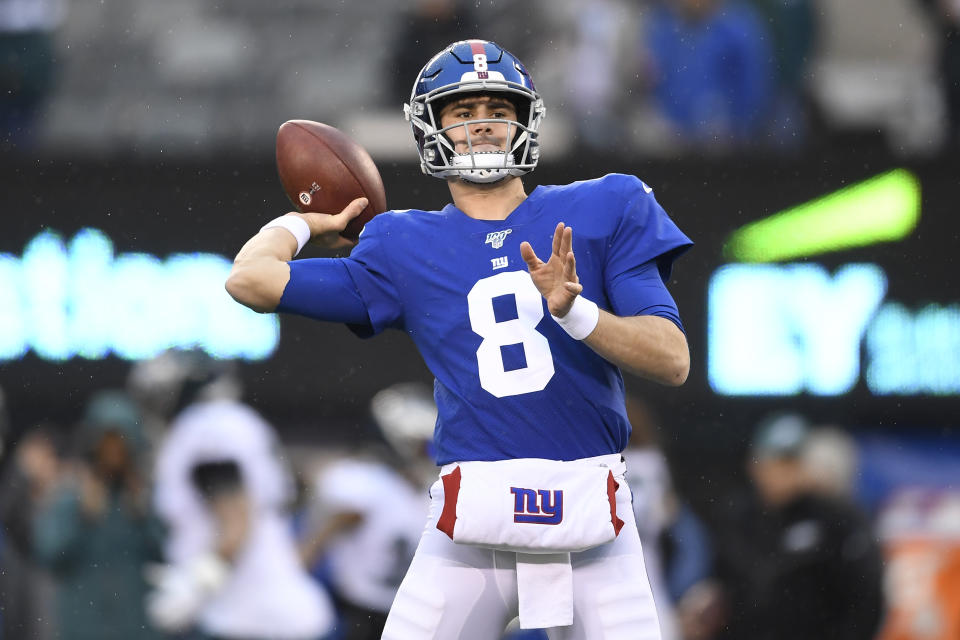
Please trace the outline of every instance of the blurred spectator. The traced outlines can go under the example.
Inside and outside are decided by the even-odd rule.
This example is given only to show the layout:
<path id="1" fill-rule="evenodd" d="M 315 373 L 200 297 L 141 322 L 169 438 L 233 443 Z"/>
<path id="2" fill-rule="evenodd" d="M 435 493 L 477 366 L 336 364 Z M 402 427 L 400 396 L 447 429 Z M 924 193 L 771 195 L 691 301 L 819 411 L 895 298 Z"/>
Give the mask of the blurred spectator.
<path id="1" fill-rule="evenodd" d="M 949 122 L 949 142 L 955 146 L 960 144 L 960 0 L 919 0 L 929 8 L 943 34 L 943 40 L 941 45 L 939 65 L 940 81 L 945 93 Z"/>
<path id="2" fill-rule="evenodd" d="M 66 0 L 0 0 L 0 137 L 0 148 L 22 147 L 31 144 L 36 134 L 36 116 L 54 85 L 56 63 L 54 33 L 64 18 Z"/>
<path id="3" fill-rule="evenodd" d="M 771 106 L 773 87 L 770 38 L 754 6 L 735 0 L 658 0 L 652 7 L 645 24 L 645 43 L 651 67 L 654 103 L 661 114 L 674 129 L 680 142 L 698 147 L 725 149 L 759 141 L 764 132 Z"/>
<path id="4" fill-rule="evenodd" d="M 571 16 L 572 40 L 565 48 L 564 79 L 566 86 L 567 103 L 577 130 L 577 144 L 582 148 L 597 153 L 610 151 L 623 143 L 626 129 L 623 113 L 630 96 L 624 89 L 623 78 L 629 74 L 624 66 L 630 58 L 629 49 L 633 42 L 630 31 L 633 21 L 626 4 L 618 0 L 590 0 L 576 3 L 575 16 Z"/>
<path id="5" fill-rule="evenodd" d="M 295 497 L 293 480 L 281 456 L 281 448 L 271 427 L 252 409 L 239 401 L 240 386 L 230 365 L 199 352 L 167 352 L 160 367 L 156 362 L 142 363 L 131 372 L 131 384 L 145 400 L 152 388 L 164 395 L 152 404 L 178 410 L 157 456 L 155 482 L 155 509 L 170 531 L 165 543 L 166 564 L 153 567 L 150 576 L 156 588 L 147 599 L 151 620 L 167 632 L 198 631 L 204 638 L 308 640 L 323 638 L 332 628 L 333 612 L 326 594 L 312 581 L 299 560 L 288 509 Z M 162 373 L 167 384 L 151 385 L 150 370 Z"/>
<path id="6" fill-rule="evenodd" d="M 455 0 L 416 0 L 413 8 L 400 18 L 400 24 L 394 36 L 393 54 L 394 68 L 390 76 L 392 83 L 388 106 L 399 106 L 410 98 L 413 81 L 423 66 L 425 57 L 446 47 L 450 42 L 471 37 L 491 37 L 477 33 L 472 8 L 468 3 Z"/>
<path id="7" fill-rule="evenodd" d="M 777 415 L 762 422 L 755 435 L 750 452 L 749 473 L 756 491 L 755 499 L 732 499 L 724 505 L 716 531 L 719 589 L 700 601 L 702 607 L 716 609 L 718 598 L 726 599 L 727 617 L 717 637 L 733 639 L 784 640 L 818 638 L 826 640 L 869 640 L 875 637 L 883 615 L 882 558 L 874 528 L 860 509 L 851 503 L 823 493 L 813 486 L 803 455 L 810 431 L 805 419 L 793 414 Z"/>
<path id="8" fill-rule="evenodd" d="M 806 94 L 806 76 L 816 42 L 818 27 L 815 8 L 813 0 L 753 0 L 766 22 L 771 38 L 775 64 L 774 74 L 775 78 L 770 116 L 770 144 L 779 149 L 795 149 L 805 141 L 808 127 L 808 102 Z"/>
<path id="9" fill-rule="evenodd" d="M 37 563 L 33 553 L 32 525 L 39 505 L 45 501 L 57 483 L 61 469 L 58 430 L 54 425 L 41 424 L 30 429 L 19 438 L 0 476 L 0 521 L 3 527 L 0 553 L 0 638 L 29 638 L 33 640 L 47 640 L 54 637 L 54 614 L 52 606 L 54 588 L 49 573 Z"/>
<path id="10" fill-rule="evenodd" d="M 371 414 L 386 445 L 360 456 L 338 460 L 320 473 L 315 484 L 316 527 L 302 547 L 307 566 L 315 566 L 322 557 L 339 614 L 337 638 L 345 640 L 379 639 L 391 605 L 416 549 L 429 509 L 428 488 L 438 471 L 429 456 L 428 446 L 432 440 L 437 412 L 429 387 L 415 383 L 401 383 L 380 391 L 371 401 Z"/>
<path id="11" fill-rule="evenodd" d="M 160 558 L 160 524 L 150 516 L 146 484 L 141 465 L 144 447 L 139 414 L 133 402 L 122 391 L 103 391 L 91 397 L 78 431 L 81 456 L 74 469 L 61 477 L 59 485 L 41 507 L 34 521 L 33 536 L 37 557 L 52 571 L 57 585 L 58 637 L 67 640 L 132 640 L 158 637 L 147 622 L 144 605 L 147 586 L 144 576 L 145 565 Z"/>
<path id="12" fill-rule="evenodd" d="M 804 465 L 810 477 L 811 488 L 821 491 L 825 494 L 847 500 L 853 500 L 856 489 L 856 482 L 859 469 L 859 456 L 856 443 L 848 433 L 837 427 L 829 426 L 821 426 L 811 429 L 802 453 Z"/>

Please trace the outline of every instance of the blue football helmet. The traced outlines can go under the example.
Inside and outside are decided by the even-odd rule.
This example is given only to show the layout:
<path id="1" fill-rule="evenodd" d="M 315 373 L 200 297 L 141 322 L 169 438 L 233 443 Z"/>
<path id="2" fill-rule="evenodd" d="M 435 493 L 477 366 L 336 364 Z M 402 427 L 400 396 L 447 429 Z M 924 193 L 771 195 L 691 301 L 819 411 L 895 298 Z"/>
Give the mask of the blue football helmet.
<path id="1" fill-rule="evenodd" d="M 465 40 L 451 44 L 431 59 L 420 72 L 414 85 L 409 103 L 404 105 L 405 117 L 410 121 L 419 152 L 423 172 L 438 178 L 458 177 L 463 180 L 478 183 L 496 182 L 510 175 L 519 176 L 535 169 L 539 158 L 538 130 L 545 113 L 545 108 L 530 76 L 520 61 L 513 55 L 493 42 L 482 40 Z M 440 124 L 440 112 L 446 103 L 466 93 L 501 93 L 516 106 L 517 120 L 492 119 L 460 122 L 445 128 Z M 509 146 L 507 151 L 474 151 L 468 134 L 468 152 L 461 154 L 456 152 L 447 132 L 456 127 L 464 127 L 483 122 L 507 123 Z"/>

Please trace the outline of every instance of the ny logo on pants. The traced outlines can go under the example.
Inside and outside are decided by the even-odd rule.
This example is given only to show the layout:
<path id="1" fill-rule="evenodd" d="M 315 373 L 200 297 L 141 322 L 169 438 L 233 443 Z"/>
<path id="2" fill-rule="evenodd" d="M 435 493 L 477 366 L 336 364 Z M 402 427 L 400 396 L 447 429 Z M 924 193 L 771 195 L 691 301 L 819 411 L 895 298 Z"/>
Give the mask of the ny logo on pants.
<path id="1" fill-rule="evenodd" d="M 514 496 L 514 523 L 544 524 L 555 525 L 561 523 L 563 516 L 563 490 L 538 490 L 515 487 L 511 487 L 510 491 Z"/>

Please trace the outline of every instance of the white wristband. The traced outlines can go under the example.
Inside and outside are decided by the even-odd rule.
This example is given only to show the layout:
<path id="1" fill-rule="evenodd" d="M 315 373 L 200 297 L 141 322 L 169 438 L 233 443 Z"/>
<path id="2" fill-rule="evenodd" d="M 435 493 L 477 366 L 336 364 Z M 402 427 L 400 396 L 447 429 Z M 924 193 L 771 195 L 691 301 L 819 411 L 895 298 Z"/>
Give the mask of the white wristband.
<path id="1" fill-rule="evenodd" d="M 272 228 L 283 228 L 293 235 L 297 242 L 297 249 L 293 256 L 295 256 L 301 251 L 303 247 L 310 239 L 312 234 L 309 226 L 305 220 L 298 216 L 294 215 L 283 215 L 269 222 L 262 227 L 260 232 Z"/>
<path id="2" fill-rule="evenodd" d="M 583 340 L 595 329 L 599 321 L 599 309 L 596 303 L 583 297 L 582 295 L 577 295 L 568 313 L 563 317 L 552 316 L 555 321 L 572 337 L 577 340 Z"/>

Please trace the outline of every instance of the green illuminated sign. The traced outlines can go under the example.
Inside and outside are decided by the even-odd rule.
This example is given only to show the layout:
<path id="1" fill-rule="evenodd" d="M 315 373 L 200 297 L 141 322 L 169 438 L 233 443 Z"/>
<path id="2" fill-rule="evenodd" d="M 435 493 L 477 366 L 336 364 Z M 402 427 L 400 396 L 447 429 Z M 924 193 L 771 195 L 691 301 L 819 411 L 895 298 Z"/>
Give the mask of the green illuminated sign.
<path id="1" fill-rule="evenodd" d="M 896 169 L 744 226 L 733 233 L 724 245 L 724 256 L 731 260 L 756 263 L 784 261 L 836 251 L 903 239 L 916 227 L 920 214 L 920 184 L 915 175 L 904 169 Z"/>
<path id="2" fill-rule="evenodd" d="M 845 264 L 831 272 L 815 262 L 789 263 L 793 259 L 902 239 L 915 230 L 920 214 L 920 185 L 913 173 L 899 168 L 745 226 L 733 233 L 723 248 L 726 257 L 741 264 L 727 264 L 716 270 L 711 278 L 708 297 L 708 379 L 716 394 L 742 396 L 789 396 L 804 393 L 822 396 L 840 396 L 850 392 L 861 382 L 876 396 L 960 396 L 960 304 L 929 304 L 917 310 L 887 298 L 887 276 L 878 264 Z M 787 264 L 745 264 L 781 261 Z"/>
<path id="3" fill-rule="evenodd" d="M 805 393 L 821 396 L 839 396 L 849 393 L 862 380 L 871 393 L 878 396 L 960 396 L 960 304 L 930 304 L 914 309 L 887 297 L 887 275 L 875 264 L 846 264 L 832 272 L 815 263 L 781 264 L 728 264 L 717 270 L 710 279 L 708 303 L 708 380 L 716 394 L 736 396 L 789 396 Z"/>
<path id="4" fill-rule="evenodd" d="M 225 256 L 207 253 L 175 254 L 164 259 L 145 253 L 115 253 L 111 239 L 99 229 L 84 228 L 67 242 L 53 231 L 44 231 L 28 243 L 22 257 L 0 252 L 0 362 L 19 359 L 31 350 L 44 360 L 63 361 L 76 357 L 94 360 L 111 355 L 128 360 L 150 358 L 169 348 L 202 349 L 214 357 L 259 360 L 271 357 L 279 341 L 279 322 L 274 314 L 258 314 L 232 301 L 223 286 L 232 264 Z"/>

